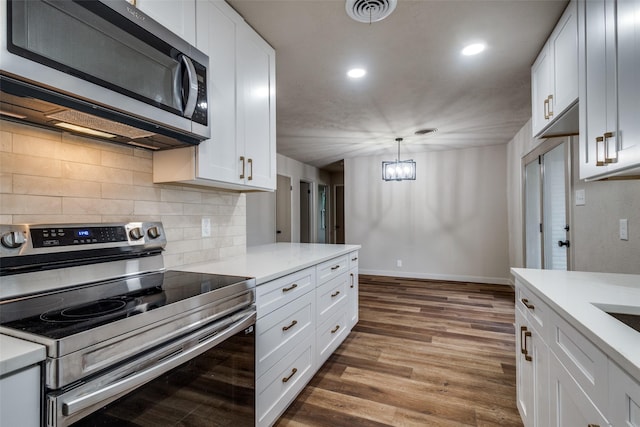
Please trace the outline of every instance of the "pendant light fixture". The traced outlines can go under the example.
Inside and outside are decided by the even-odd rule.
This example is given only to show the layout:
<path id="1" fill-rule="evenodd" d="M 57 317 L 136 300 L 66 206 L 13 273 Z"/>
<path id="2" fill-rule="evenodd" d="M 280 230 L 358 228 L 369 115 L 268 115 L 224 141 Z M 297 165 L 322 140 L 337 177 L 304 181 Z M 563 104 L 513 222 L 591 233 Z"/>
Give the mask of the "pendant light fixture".
<path id="1" fill-rule="evenodd" d="M 382 177 L 384 181 L 391 181 L 414 180 L 416 179 L 416 162 L 412 160 L 400 161 L 400 144 L 403 140 L 403 138 L 396 138 L 395 140 L 398 145 L 398 155 L 395 161 L 382 161 Z"/>

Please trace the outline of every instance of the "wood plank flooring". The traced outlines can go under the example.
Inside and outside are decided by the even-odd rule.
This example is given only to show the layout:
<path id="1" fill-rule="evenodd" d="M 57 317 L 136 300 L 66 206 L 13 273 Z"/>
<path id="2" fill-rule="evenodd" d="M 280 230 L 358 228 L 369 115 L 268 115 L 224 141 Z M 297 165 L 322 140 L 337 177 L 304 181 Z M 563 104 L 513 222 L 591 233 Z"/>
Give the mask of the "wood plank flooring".
<path id="1" fill-rule="evenodd" d="M 277 427 L 326 426 L 336 427 L 431 426 L 523 426 L 516 407 L 514 320 L 514 291 L 508 286 L 422 280 L 360 275 L 360 321 L 346 340 L 329 359 L 276 424 Z"/>

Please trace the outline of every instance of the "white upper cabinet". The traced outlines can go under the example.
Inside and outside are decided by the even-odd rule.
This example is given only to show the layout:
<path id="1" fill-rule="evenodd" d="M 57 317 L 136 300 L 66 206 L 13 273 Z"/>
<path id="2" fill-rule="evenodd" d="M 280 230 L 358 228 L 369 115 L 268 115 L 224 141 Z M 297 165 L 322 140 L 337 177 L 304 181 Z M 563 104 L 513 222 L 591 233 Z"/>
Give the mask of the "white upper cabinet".
<path id="1" fill-rule="evenodd" d="M 275 82 L 275 51 L 223 0 L 197 0 L 196 47 L 206 53 L 210 59 L 209 67 L 208 94 L 211 128 L 211 139 L 201 142 L 198 146 L 154 152 L 154 182 L 179 182 L 237 190 L 274 190 L 276 185 Z"/>
<path id="2" fill-rule="evenodd" d="M 134 4 L 143 12 L 194 46 L 196 42 L 196 30 L 195 26 L 196 10 L 196 0 L 166 1 L 168 0 L 135 0 Z"/>
<path id="3" fill-rule="evenodd" d="M 580 179 L 599 179 L 622 175 L 640 175 L 640 71 L 640 0 L 580 0 L 579 7 L 580 62 L 579 66 L 580 88 Z"/>
<path id="4" fill-rule="evenodd" d="M 552 136 L 578 133 L 577 107 L 578 95 L 578 48 L 577 15 L 576 1 L 572 1 L 567 7 L 532 67 L 532 124 L 534 136 Z"/>

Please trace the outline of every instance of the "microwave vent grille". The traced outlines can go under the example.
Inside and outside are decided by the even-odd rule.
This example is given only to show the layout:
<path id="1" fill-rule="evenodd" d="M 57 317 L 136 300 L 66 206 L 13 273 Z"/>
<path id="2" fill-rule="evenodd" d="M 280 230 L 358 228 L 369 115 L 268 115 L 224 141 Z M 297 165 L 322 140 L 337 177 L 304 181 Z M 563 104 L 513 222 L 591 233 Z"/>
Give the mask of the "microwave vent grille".
<path id="1" fill-rule="evenodd" d="M 136 128 L 131 126 L 95 116 L 74 110 L 64 110 L 47 115 L 47 117 L 71 124 L 118 135 L 133 139 L 140 138 L 144 138 L 156 135 L 157 134 Z"/>

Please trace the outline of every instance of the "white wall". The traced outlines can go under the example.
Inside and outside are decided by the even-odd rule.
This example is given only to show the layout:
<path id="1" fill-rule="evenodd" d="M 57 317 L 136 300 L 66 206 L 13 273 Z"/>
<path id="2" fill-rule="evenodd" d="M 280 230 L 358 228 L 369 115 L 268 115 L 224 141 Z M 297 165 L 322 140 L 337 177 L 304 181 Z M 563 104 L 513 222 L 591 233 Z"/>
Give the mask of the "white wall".
<path id="1" fill-rule="evenodd" d="M 317 197 L 317 185 L 320 183 L 329 185 L 330 181 L 328 173 L 321 171 L 317 168 L 279 154 L 277 154 L 277 174 L 291 177 L 291 184 L 293 188 L 291 204 L 292 213 L 291 217 L 292 227 L 291 242 L 300 242 L 300 180 L 312 182 L 313 193 L 312 198 L 315 213 Z M 247 193 L 247 242 L 249 246 L 275 242 L 275 230 L 276 226 L 275 211 L 275 193 Z M 314 231 L 316 219 L 314 215 Z"/>
<path id="2" fill-rule="evenodd" d="M 411 277 L 499 283 L 508 283 L 509 269 L 506 181 L 506 145 L 416 154 L 412 157 L 417 161 L 417 181 L 385 182 L 381 179 L 381 160 L 388 160 L 378 156 L 345 160 L 345 189 L 346 237 L 347 243 L 362 244 L 359 264 L 361 273 Z M 402 260 L 402 267 L 397 267 L 397 260 Z"/>

